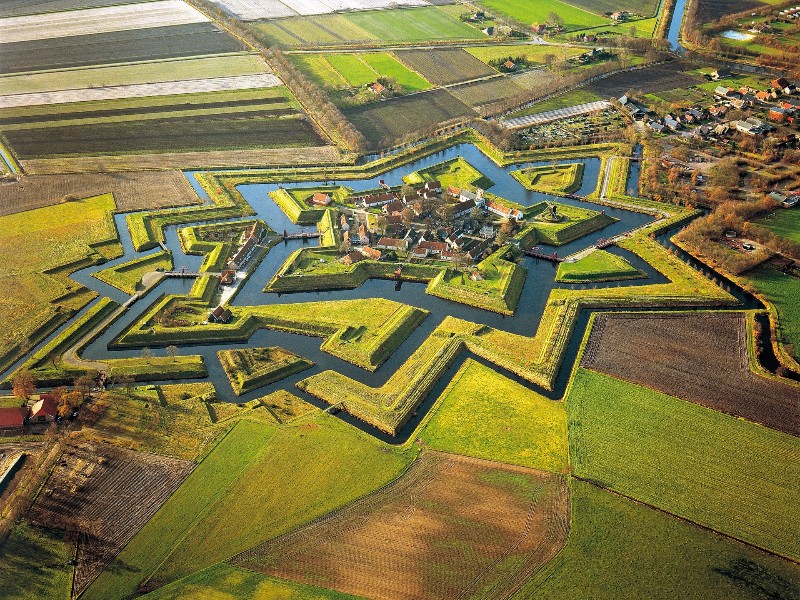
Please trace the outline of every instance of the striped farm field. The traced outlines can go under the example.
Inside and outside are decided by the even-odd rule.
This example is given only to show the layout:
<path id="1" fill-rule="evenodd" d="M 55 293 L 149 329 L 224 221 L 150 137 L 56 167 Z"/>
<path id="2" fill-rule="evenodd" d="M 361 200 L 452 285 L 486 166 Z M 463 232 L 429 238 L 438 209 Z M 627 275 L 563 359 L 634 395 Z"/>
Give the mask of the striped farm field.
<path id="1" fill-rule="evenodd" d="M 334 2 L 318 0 L 217 0 L 217 4 L 224 6 L 226 10 L 232 13 L 242 20 L 272 19 L 291 16 L 325 14 L 345 10 L 370 10 L 386 8 L 395 8 L 399 6 L 429 6 L 425 0 L 339 0 Z"/>
<path id="2" fill-rule="evenodd" d="M 484 6 L 492 12 L 510 17 L 519 22 L 528 24 L 533 23 L 545 23 L 552 12 L 563 18 L 565 28 L 569 30 L 582 29 L 588 27 L 600 26 L 610 23 L 610 19 L 601 16 L 559 0 L 538 0 L 534 2 L 527 0 L 481 0 L 480 4 Z"/>
<path id="3" fill-rule="evenodd" d="M 293 17 L 249 24 L 250 29 L 266 43 L 284 48 L 347 46 L 357 44 L 384 45 L 446 40 L 467 40 L 482 39 L 485 35 L 435 6 L 416 8 L 374 10 L 341 14 L 331 14 L 303 17 Z"/>
<path id="4" fill-rule="evenodd" d="M 38 14 L 51 13 L 55 13 L 63 11 L 112 6 L 126 4 L 132 4 L 136 2 L 143 2 L 149 0 L 4 0 L 0 5 L 0 18 Z"/>
<path id="5" fill-rule="evenodd" d="M 5 107 L 10 108 L 15 107 L 60 104 L 78 102 L 160 96 L 249 89 L 268 88 L 280 86 L 281 82 L 275 75 L 267 73 L 258 74 L 213 78 L 113 86 L 98 88 L 87 88 L 2 96 Z"/>
<path id="6" fill-rule="evenodd" d="M 561 60 L 579 55 L 586 51 L 582 48 L 563 46 L 557 47 L 542 45 L 496 45 L 466 47 L 465 50 L 480 60 L 487 63 L 493 60 L 503 59 L 507 57 L 523 57 L 531 63 L 545 64 L 547 55 L 553 55 L 556 60 Z"/>
<path id="7" fill-rule="evenodd" d="M 0 73 L 12 73 L 130 62 L 227 53 L 242 51 L 246 48 L 240 41 L 208 22 L 120 31 L 87 35 L 52 38 L 0 44 L 0 54 L 4 58 L 0 63 Z"/>
<path id="8" fill-rule="evenodd" d="M 800 520 L 800 438 L 739 419 L 656 391 L 581 368 L 576 372 L 567 401 L 571 456 L 575 474 L 683 518 L 796 561 L 800 558 L 800 534 L 796 525 Z"/>
<path id="9" fill-rule="evenodd" d="M 449 88 L 448 91 L 454 96 L 464 103 L 475 108 L 506 98 L 513 97 L 522 94 L 524 90 L 515 84 L 513 79 L 505 77 L 497 77 L 491 79 L 462 84 Z"/>
<path id="10" fill-rule="evenodd" d="M 366 53 L 340 54 L 300 54 L 292 56 L 293 62 L 319 84 L 326 88 L 336 90 L 351 86 L 359 86 L 376 81 L 380 77 L 393 78 L 402 87 L 402 91 L 408 93 L 429 89 L 431 85 L 422 77 L 398 61 L 393 54 L 384 52 L 370 52 Z"/>
<path id="11" fill-rule="evenodd" d="M 249 54 L 178 59 L 165 61 L 151 61 L 143 63 L 72 69 L 42 73 L 19 74 L 0 76 L 0 96 L 49 92 L 60 90 L 74 90 L 85 88 L 142 84 L 245 75 L 253 75 L 269 71 L 261 57 Z"/>
<path id="12" fill-rule="evenodd" d="M 436 85 L 448 85 L 484 77 L 496 75 L 496 71 L 481 61 L 462 49 L 429 49 L 425 50 L 405 50 L 397 52 L 397 57 L 408 66 Z"/>
<path id="13" fill-rule="evenodd" d="M 189 24 L 209 21 L 207 17 L 181 0 L 158 0 L 153 2 L 86 9 L 82 10 L 5 18 L 0 20 L 0 38 L 6 43 L 111 32 L 126 30 Z"/>

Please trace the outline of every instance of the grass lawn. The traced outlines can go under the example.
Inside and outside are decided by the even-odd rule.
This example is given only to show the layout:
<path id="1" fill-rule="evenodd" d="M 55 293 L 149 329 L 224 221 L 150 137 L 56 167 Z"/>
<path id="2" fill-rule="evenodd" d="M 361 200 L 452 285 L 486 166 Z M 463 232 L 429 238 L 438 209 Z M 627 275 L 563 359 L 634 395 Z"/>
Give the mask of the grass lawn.
<path id="1" fill-rule="evenodd" d="M 495 184 L 463 158 L 457 157 L 414 172 L 404 177 L 404 182 L 413 185 L 419 185 L 425 182 L 438 180 L 445 189 L 450 185 L 461 188 L 469 188 L 480 187 L 486 189 Z"/>
<path id="2" fill-rule="evenodd" d="M 173 264 L 171 253 L 164 251 L 134 259 L 116 266 L 96 272 L 93 276 L 129 294 L 133 294 L 138 290 L 143 289 L 141 282 L 143 276 L 147 273 L 159 270 L 168 270 L 172 268 Z"/>
<path id="3" fill-rule="evenodd" d="M 0 596 L 6 600 L 27 600 L 56 599 L 67 600 L 71 597 L 72 575 L 73 567 L 66 564 L 74 555 L 64 542 L 63 532 L 41 529 L 21 522 L 13 528 L 8 538 L 0 547 Z"/>
<path id="4" fill-rule="evenodd" d="M 225 564 L 219 564 L 146 595 L 147 600 L 188 600 L 202 598 L 208 600 L 268 600 L 296 598 L 306 600 L 357 600 L 355 596 L 286 580 L 282 580 Z"/>
<path id="5" fill-rule="evenodd" d="M 178 490 L 86 592 L 85 598 L 123 598 L 134 592 L 139 583 L 147 579 L 168 583 L 204 569 L 373 491 L 399 475 L 413 459 L 416 450 L 396 451 L 334 417 L 321 414 L 304 425 L 278 427 L 248 420 L 241 420 L 200 464 Z"/>
<path id="6" fill-rule="evenodd" d="M 543 166 L 537 166 L 511 172 L 511 175 L 527 189 L 544 193 L 572 193 L 581 188 L 584 166 L 581 162 L 563 165 Z"/>
<path id="7" fill-rule="evenodd" d="M 777 310 L 779 326 L 778 336 L 784 345 L 791 345 L 790 354 L 797 355 L 800 351 L 800 279 L 770 268 L 762 268 L 747 274 L 746 279 L 749 282 L 773 304 Z"/>
<path id="8" fill-rule="evenodd" d="M 795 526 L 800 516 L 800 439 L 629 383 L 580 368 L 574 377 L 567 401 L 571 460 L 575 474 L 702 525 L 795 560 L 800 559 L 800 537 Z"/>
<path id="9" fill-rule="evenodd" d="M 392 54 L 386 53 L 366 53 L 360 55 L 360 58 L 373 69 L 382 76 L 387 77 L 394 78 L 401 87 L 405 93 L 415 92 L 430 89 L 432 86 L 424 78 L 401 63 Z"/>
<path id="10" fill-rule="evenodd" d="M 694 598 L 715 599 L 796 598 L 800 596 L 800 566 L 725 537 L 717 535 L 643 505 L 607 492 L 585 482 L 573 480 L 571 486 L 571 523 L 569 539 L 561 552 L 513 597 L 518 600 L 531 598 L 568 599 L 584 597 L 588 589 L 593 599 L 646 598 Z"/>
<path id="11" fill-rule="evenodd" d="M 609 19 L 601 17 L 588 11 L 557 0 L 543 0 L 535 2 L 528 0 L 481 0 L 480 4 L 484 6 L 490 11 L 508 16 L 524 24 L 543 23 L 547 22 L 549 13 L 553 12 L 559 15 L 563 20 L 565 29 L 572 30 L 603 25 L 609 23 Z"/>
<path id="12" fill-rule="evenodd" d="M 16 345 L 27 346 L 48 323 L 62 322 L 70 313 L 86 304 L 95 294 L 68 278 L 67 274 L 77 268 L 118 256 L 121 252 L 112 215 L 115 205 L 112 195 L 107 194 L 83 200 L 66 202 L 48 207 L 0 217 L 0 263 L 7 266 L 0 275 L 0 284 L 5 291 L 3 301 L 0 305 L 0 317 L 5 325 L 5 333 L 0 340 L 0 365 L 6 353 L 13 353 Z"/>
<path id="13" fill-rule="evenodd" d="M 438 406 L 419 436 L 429 446 L 433 449 L 561 473 L 566 468 L 568 459 L 566 420 L 564 404 L 550 400 L 526 388 L 488 367 L 468 359 L 437 402 Z"/>
<path id="14" fill-rule="evenodd" d="M 769 218 L 756 219 L 755 223 L 768 229 L 778 236 L 800 243 L 800 210 L 794 209 L 776 209 Z"/>
<path id="15" fill-rule="evenodd" d="M 279 347 L 270 347 L 266 348 L 247 348 L 218 351 L 217 355 L 236 394 L 240 395 L 312 367 L 314 363 L 304 358 Z"/>
<path id="16" fill-rule="evenodd" d="M 355 54 L 329 54 L 324 57 L 330 65 L 347 81 L 350 86 L 356 87 L 365 85 L 374 82 L 378 77 L 377 73 L 373 70 Z"/>
<path id="17" fill-rule="evenodd" d="M 376 36 L 384 42 L 419 42 L 431 40 L 450 39 L 481 39 L 485 37 L 483 33 L 452 16 L 437 7 L 428 7 L 386 10 L 365 11 L 348 13 L 347 17 L 352 23 Z"/>
<path id="18" fill-rule="evenodd" d="M 634 267 L 623 258 L 603 250 L 596 250 L 573 263 L 560 263 L 557 272 L 556 281 L 570 283 L 581 283 L 646 278 L 646 274 Z"/>

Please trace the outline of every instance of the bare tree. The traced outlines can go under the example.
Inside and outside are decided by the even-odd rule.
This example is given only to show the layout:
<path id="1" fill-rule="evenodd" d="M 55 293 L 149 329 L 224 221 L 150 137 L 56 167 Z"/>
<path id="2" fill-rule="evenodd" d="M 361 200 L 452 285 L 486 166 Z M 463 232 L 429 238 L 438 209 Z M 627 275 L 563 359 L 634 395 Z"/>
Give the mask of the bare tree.
<path id="1" fill-rule="evenodd" d="M 179 354 L 179 350 L 177 346 L 173 345 L 169 345 L 166 349 L 167 354 L 172 357 L 174 362 L 177 361 L 177 357 Z"/>

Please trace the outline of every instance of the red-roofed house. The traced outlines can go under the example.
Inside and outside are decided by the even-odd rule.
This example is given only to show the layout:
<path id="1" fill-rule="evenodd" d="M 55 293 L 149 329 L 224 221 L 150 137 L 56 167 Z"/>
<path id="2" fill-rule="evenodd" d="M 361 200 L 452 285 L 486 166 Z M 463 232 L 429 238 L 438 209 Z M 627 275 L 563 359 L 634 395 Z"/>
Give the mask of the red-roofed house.
<path id="1" fill-rule="evenodd" d="M 54 421 L 58 414 L 58 408 L 56 403 L 49 396 L 43 394 L 38 402 L 33 405 L 30 416 L 30 421 L 39 423 L 50 422 Z"/>
<path id="2" fill-rule="evenodd" d="M 22 429 L 26 418 L 28 414 L 28 407 L 4 407 L 0 409 L 0 430 L 9 430 Z"/>
<path id="3" fill-rule="evenodd" d="M 326 206 L 331 205 L 332 201 L 329 195 L 321 192 L 316 192 L 311 196 L 310 201 L 311 204 L 317 206 Z"/>

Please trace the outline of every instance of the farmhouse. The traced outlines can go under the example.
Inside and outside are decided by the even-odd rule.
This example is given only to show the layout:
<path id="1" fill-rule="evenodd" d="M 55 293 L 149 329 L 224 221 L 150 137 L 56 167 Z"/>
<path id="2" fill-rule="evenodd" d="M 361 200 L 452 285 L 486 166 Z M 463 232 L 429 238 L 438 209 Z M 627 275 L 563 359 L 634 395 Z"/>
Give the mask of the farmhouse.
<path id="1" fill-rule="evenodd" d="M 385 92 L 386 90 L 385 86 L 383 85 L 379 82 L 374 82 L 368 86 L 371 91 L 379 95 Z"/>
<path id="2" fill-rule="evenodd" d="M 325 207 L 331 205 L 332 201 L 329 195 L 321 192 L 316 192 L 310 197 L 309 203 L 315 206 L 321 206 Z"/>
<path id="3" fill-rule="evenodd" d="M 722 67 L 712 72 L 711 76 L 714 81 L 724 78 L 731 77 L 732 73 L 730 69 L 725 67 Z"/>
<path id="4" fill-rule="evenodd" d="M 0 409 L 0 430 L 17 430 L 22 429 L 28 414 L 28 407 L 4 407 Z"/>
<path id="5" fill-rule="evenodd" d="M 54 422 L 58 414 L 58 408 L 54 400 L 48 395 L 43 394 L 40 398 L 40 400 L 33 405 L 29 419 L 32 422 L 39 423 Z"/>
<path id="6" fill-rule="evenodd" d="M 224 324 L 229 322 L 232 316 L 231 311 L 219 304 L 209 315 L 209 322 L 216 323 L 220 323 Z"/>

